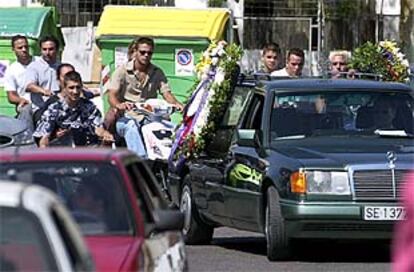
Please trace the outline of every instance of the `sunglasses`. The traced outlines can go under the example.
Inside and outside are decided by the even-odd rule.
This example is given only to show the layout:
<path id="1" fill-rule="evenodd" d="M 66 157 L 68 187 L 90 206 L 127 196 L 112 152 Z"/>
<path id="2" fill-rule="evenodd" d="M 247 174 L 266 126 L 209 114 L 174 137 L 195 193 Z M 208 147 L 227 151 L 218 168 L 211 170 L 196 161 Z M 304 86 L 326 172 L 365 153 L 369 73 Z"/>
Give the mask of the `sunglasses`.
<path id="1" fill-rule="evenodd" d="M 333 62 L 332 65 L 335 65 L 333 66 L 338 65 L 346 65 L 346 63 L 342 62 Z"/>
<path id="2" fill-rule="evenodd" d="M 138 52 L 142 55 L 146 55 L 146 54 L 150 56 L 154 53 L 152 51 L 138 50 Z"/>

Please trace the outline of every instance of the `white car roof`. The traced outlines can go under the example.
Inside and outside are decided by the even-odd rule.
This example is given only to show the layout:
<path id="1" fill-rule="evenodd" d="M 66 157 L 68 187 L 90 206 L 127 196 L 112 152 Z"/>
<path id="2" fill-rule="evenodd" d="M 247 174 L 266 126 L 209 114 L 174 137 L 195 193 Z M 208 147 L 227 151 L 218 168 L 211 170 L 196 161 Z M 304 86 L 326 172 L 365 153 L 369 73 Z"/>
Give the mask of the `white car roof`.
<path id="1" fill-rule="evenodd" d="M 25 186 L 24 184 L 8 182 L 1 181 L 0 184 L 0 206 L 16 207 L 20 205 L 20 196 Z"/>
<path id="2" fill-rule="evenodd" d="M 54 195 L 46 189 L 42 187 L 35 185 L 30 185 L 12 181 L 8 181 L 0 180 L 0 206 L 14 207 L 23 206 L 28 209 L 32 209 L 37 206 L 48 206 L 58 201 Z"/>
<path id="3" fill-rule="evenodd" d="M 54 206 L 55 211 L 60 210 L 61 221 L 65 219 L 65 224 L 70 235 L 73 243 L 81 255 L 89 255 L 87 248 L 82 239 L 80 231 L 63 204 L 60 203 L 58 197 L 50 190 L 41 186 L 30 184 L 26 184 L 14 181 L 8 181 L 0 180 L 0 207 L 21 207 L 34 214 L 39 218 L 50 244 L 53 249 L 58 266 L 60 271 L 70 271 L 73 269 L 69 261 L 69 252 L 65 252 L 62 240 L 68 237 L 63 237 L 56 226 L 56 222 L 52 218 L 50 212 L 50 208 Z"/>

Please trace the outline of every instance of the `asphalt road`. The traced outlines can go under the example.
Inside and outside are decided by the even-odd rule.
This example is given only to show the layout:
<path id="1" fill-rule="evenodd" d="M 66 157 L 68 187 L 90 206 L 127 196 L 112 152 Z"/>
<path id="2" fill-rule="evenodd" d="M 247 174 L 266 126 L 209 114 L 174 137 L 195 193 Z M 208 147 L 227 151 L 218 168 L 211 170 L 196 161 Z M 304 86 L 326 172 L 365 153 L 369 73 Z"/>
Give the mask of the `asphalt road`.
<path id="1" fill-rule="evenodd" d="M 310 241 L 300 242 L 298 247 L 294 251 L 293 255 L 289 260 L 281 262 L 268 262 L 266 255 L 266 247 L 264 237 L 259 234 L 239 231 L 227 228 L 219 228 L 215 230 L 213 241 L 210 245 L 194 246 L 187 246 L 187 252 L 189 260 L 189 271 L 292 271 L 296 272 L 303 271 L 327 271 L 331 272 L 338 271 L 376 271 L 374 272 L 390 271 L 390 248 L 387 242 L 375 242 L 323 241 Z"/>

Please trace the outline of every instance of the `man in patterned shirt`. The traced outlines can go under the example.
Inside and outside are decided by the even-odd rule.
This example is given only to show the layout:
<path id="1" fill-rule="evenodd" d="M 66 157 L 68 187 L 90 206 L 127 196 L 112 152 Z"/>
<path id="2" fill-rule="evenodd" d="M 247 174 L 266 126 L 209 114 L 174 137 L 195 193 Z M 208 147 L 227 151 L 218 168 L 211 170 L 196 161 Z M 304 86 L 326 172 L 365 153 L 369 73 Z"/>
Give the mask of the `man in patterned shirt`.
<path id="1" fill-rule="evenodd" d="M 39 138 L 39 147 L 47 147 L 52 139 L 60 138 L 70 134 L 72 135 L 75 145 L 87 145 L 96 143 L 99 138 L 106 142 L 113 141 L 113 135 L 103 128 L 101 113 L 91 101 L 81 97 L 82 87 L 82 82 L 80 74 L 75 71 L 70 71 L 64 77 L 64 85 L 58 101 L 51 104 L 43 114 L 34 132 L 34 137 Z"/>

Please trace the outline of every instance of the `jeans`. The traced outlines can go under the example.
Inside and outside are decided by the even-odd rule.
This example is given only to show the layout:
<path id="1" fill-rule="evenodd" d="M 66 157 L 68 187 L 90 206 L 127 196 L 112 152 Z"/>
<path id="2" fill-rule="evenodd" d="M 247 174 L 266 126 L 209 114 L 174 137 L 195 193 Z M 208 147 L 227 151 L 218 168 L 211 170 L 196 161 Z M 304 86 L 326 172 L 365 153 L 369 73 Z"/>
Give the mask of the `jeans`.
<path id="1" fill-rule="evenodd" d="M 17 108 L 18 112 L 18 114 L 17 119 L 21 120 L 26 123 L 28 131 L 29 129 L 30 133 L 33 133 L 34 131 L 34 127 L 32 113 L 32 108 L 31 104 L 27 104 L 26 106 L 20 107 Z"/>
<path id="2" fill-rule="evenodd" d="M 128 116 L 124 116 L 119 119 L 116 123 L 116 131 L 118 135 L 124 138 L 127 144 L 127 148 L 135 153 L 142 158 L 145 159 L 147 158 L 147 155 L 144 143 L 140 133 L 141 127 L 139 123 L 134 119 Z"/>

